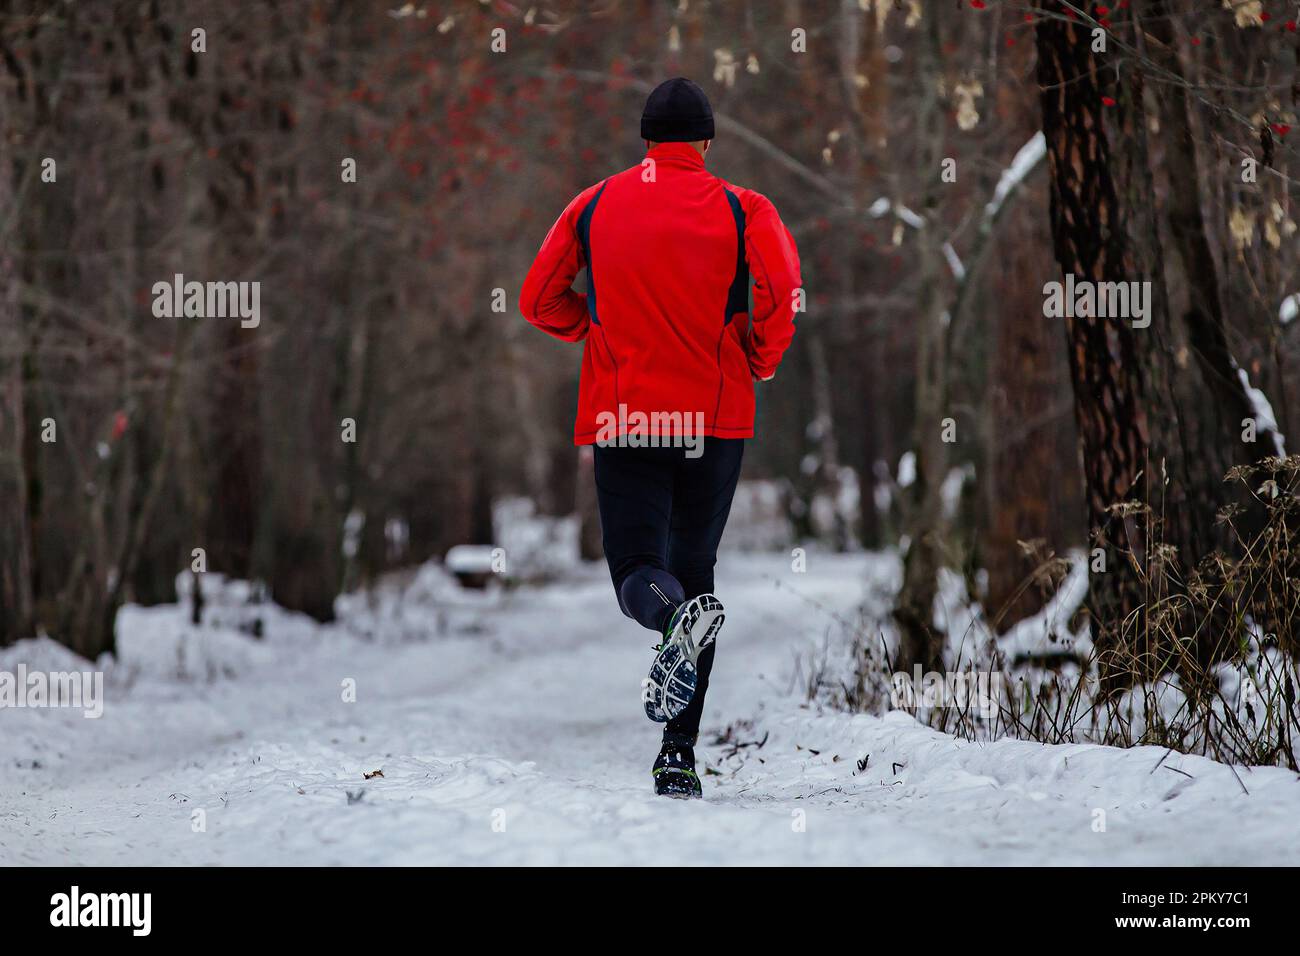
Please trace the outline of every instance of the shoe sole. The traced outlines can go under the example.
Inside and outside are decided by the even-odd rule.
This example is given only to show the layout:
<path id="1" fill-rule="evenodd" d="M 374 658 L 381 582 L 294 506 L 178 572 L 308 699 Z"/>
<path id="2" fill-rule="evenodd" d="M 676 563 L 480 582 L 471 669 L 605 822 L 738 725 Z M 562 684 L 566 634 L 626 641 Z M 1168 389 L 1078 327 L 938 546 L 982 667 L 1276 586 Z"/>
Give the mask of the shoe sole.
<path id="1" fill-rule="evenodd" d="M 663 798 L 679 800 L 683 800 L 702 799 L 702 793 L 691 790 L 666 789 L 661 791 L 656 791 L 656 796 Z"/>
<path id="2" fill-rule="evenodd" d="M 672 720 L 687 708 L 693 698 L 698 682 L 696 665 L 700 653 L 715 641 L 725 620 L 725 610 L 721 601 L 709 593 L 693 599 L 687 605 L 673 633 L 657 656 L 643 685 L 643 700 L 647 718 L 660 723 Z"/>
<path id="3" fill-rule="evenodd" d="M 655 775 L 656 796 L 678 799 L 702 799 L 702 790 L 697 776 L 682 769 L 672 768 L 664 768 Z M 659 789 L 662 780 L 664 789 Z M 658 775 L 665 774 L 664 778 Z"/>

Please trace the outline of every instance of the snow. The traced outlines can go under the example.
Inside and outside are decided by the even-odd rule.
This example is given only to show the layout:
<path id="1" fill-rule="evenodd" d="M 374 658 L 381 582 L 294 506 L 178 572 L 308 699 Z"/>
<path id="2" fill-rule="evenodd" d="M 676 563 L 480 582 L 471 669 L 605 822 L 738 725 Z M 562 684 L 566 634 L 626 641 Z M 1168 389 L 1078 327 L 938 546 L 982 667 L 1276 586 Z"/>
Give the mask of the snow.
<path id="1" fill-rule="evenodd" d="M 449 549 L 445 557 L 445 566 L 454 573 L 490 573 L 492 569 L 494 548 L 490 545 L 458 545 Z"/>
<path id="2" fill-rule="evenodd" d="M 986 205 L 981 228 L 988 230 L 1008 197 L 1038 165 L 1046 157 L 1046 144 L 1044 134 L 1040 131 L 1033 136 L 1018 150 L 1011 163 L 1002 173 L 992 196 Z M 879 219 L 892 212 L 899 221 L 914 229 L 922 229 L 925 224 L 925 219 L 905 205 L 884 197 L 878 197 L 867 208 L 866 213 L 870 218 Z M 951 273 L 957 282 L 961 283 L 966 278 L 966 268 L 952 244 L 946 240 L 941 248 Z M 948 324 L 946 313 L 944 325 Z"/>
<path id="3" fill-rule="evenodd" d="M 946 635 L 945 658 L 952 674 L 996 679 L 999 712 L 990 708 L 989 719 L 970 727 L 967 735 L 985 741 L 1003 738 L 1011 725 L 1033 722 L 1033 714 L 1053 713 L 1053 732 L 1074 745 L 1139 740 L 1148 732 L 1163 740 L 1178 739 L 1182 750 L 1192 754 L 1290 753 L 1292 761 L 1300 759 L 1293 728 L 1300 726 L 1300 710 L 1292 690 L 1300 680 L 1300 664 L 1278 647 L 1276 640 L 1247 617 L 1237 656 L 1214 665 L 1209 676 L 1218 693 L 1189 695 L 1176 672 L 1129 688 L 1108 702 L 1098 694 L 1097 661 L 1087 614 L 1074 618 L 1086 599 L 1090 556 L 1077 549 L 1060 559 L 1060 581 L 1041 610 L 998 633 L 978 600 L 969 595 L 967 578 L 949 568 L 940 569 L 932 625 Z M 944 711 L 895 697 L 877 662 L 885 651 L 894 660 L 899 644 L 898 628 L 889 613 L 888 597 L 897 592 L 902 570 L 885 567 L 873 574 L 875 593 L 884 596 L 884 611 L 863 607 L 865 622 L 857 625 L 858 633 L 872 635 L 870 642 L 849 639 L 833 650 L 826 643 L 817 660 L 817 699 L 830 704 L 842 703 L 845 688 L 854 688 L 859 709 L 902 704 L 930 726 L 944 722 Z M 858 657 L 868 656 L 877 667 L 855 686 Z M 1210 731 L 1231 727 L 1231 734 Z"/>
<path id="4" fill-rule="evenodd" d="M 525 497 L 509 497 L 493 502 L 493 526 L 494 540 L 507 558 L 506 573 L 514 580 L 540 581 L 556 577 L 572 567 L 580 560 L 580 521 L 577 515 L 550 516 L 537 513 L 533 500 Z"/>
<path id="5" fill-rule="evenodd" d="M 1286 325 L 1295 319 L 1300 313 L 1300 293 L 1295 293 L 1285 298 L 1282 303 L 1279 310 L 1279 317 L 1281 324 Z"/>
<path id="6" fill-rule="evenodd" d="M 1239 379 L 1251 405 L 1252 410 L 1258 429 L 1270 431 L 1274 437 L 1275 454 L 1279 457 L 1285 457 L 1285 439 L 1280 431 L 1276 417 L 1270 402 L 1262 390 L 1253 386 L 1246 371 L 1233 360 L 1233 365 L 1237 372 Z"/>
<path id="7" fill-rule="evenodd" d="M 1085 659 L 1092 650 L 1090 631 L 1085 624 L 1076 635 L 1069 630 L 1070 621 L 1081 606 L 1088 593 L 1088 565 L 1084 553 L 1075 551 L 1071 556 L 1071 567 L 1065 579 L 1044 606 L 1036 613 L 1017 622 L 997 639 L 999 649 L 1011 660 L 1021 657 L 1051 655 L 1055 653 L 1068 652 Z"/>
<path id="8" fill-rule="evenodd" d="M 963 281 L 966 275 L 966 271 L 963 263 L 950 242 L 944 242 L 942 250 L 954 278 L 959 282 Z"/>
<path id="9" fill-rule="evenodd" d="M 901 454 L 896 473 L 896 480 L 899 487 L 904 488 L 910 487 L 916 479 L 916 455 L 911 449 Z"/>
<path id="10" fill-rule="evenodd" d="M 807 573 L 796 572 L 788 554 L 725 554 L 720 560 L 718 589 L 729 608 L 699 749 L 705 800 L 687 803 L 653 797 L 649 773 L 659 733 L 641 714 L 638 686 L 650 659 L 650 637 L 619 615 L 603 566 L 582 564 L 546 585 L 461 592 L 437 564 L 339 602 L 340 623 L 326 627 L 266 603 L 231 608 L 237 588 L 204 588 L 220 626 L 192 627 L 185 607 L 126 608 L 119 621 L 120 660 L 106 668 L 104 717 L 91 721 L 68 709 L 0 710 L 0 864 L 661 864 L 669 840 L 691 864 L 1300 864 L 1300 843 L 1286 838 L 1300 816 L 1300 777 L 1279 767 L 1247 770 L 1152 748 L 964 742 L 921 725 L 905 714 L 849 714 L 806 703 L 795 661 L 896 583 L 896 554 L 807 555 Z M 0 651 L 0 666 L 78 667 L 59 645 L 42 638 Z M 250 616 L 260 622 L 261 640 L 250 635 Z"/>
<path id="11" fill-rule="evenodd" d="M 1033 135 L 1017 152 L 1011 163 L 1002 173 L 993 195 L 985 208 L 984 215 L 985 222 L 990 222 L 998 213 L 1007 198 L 1046 156 L 1046 144 L 1044 134 L 1040 131 Z"/>
<path id="12" fill-rule="evenodd" d="M 913 229 L 921 229 L 925 224 L 924 219 L 904 204 L 896 203 L 885 197 L 879 197 L 867 208 L 867 215 L 873 218 L 880 218 L 891 212 L 901 221 Z"/>
<path id="13" fill-rule="evenodd" d="M 726 535 L 729 546 L 745 550 L 775 551 L 790 548 L 795 536 L 786 506 L 788 490 L 782 482 L 770 479 L 740 480 L 733 500 Z"/>
<path id="14" fill-rule="evenodd" d="M 975 467 L 973 463 L 967 462 L 962 465 L 951 468 L 945 478 L 941 486 L 940 491 L 944 519 L 952 519 L 957 513 L 963 488 L 969 483 L 973 483 L 975 478 Z"/>

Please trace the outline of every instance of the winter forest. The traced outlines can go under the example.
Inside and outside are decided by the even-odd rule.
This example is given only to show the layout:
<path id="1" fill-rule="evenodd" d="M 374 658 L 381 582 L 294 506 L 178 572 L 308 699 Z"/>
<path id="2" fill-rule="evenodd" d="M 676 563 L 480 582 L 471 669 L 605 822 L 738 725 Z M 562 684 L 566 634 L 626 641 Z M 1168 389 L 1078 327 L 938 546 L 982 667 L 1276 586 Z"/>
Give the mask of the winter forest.
<path id="1" fill-rule="evenodd" d="M 0 678 L 0 863 L 646 863 L 669 824 L 692 828 L 706 863 L 1300 864 L 1300 701 L 1300 121 L 1300 6 L 1293 0 L 488 0 L 12 1 L 0 5 Z M 688 812 L 648 790 L 655 741 L 637 700 L 653 637 L 620 614 L 604 563 L 591 449 L 572 442 L 582 348 L 545 337 L 520 317 L 520 286 L 551 225 L 579 192 L 643 159 L 638 119 L 651 89 L 681 75 L 705 89 L 717 120 L 708 171 L 770 198 L 798 247 L 805 296 L 776 378 L 757 385 L 757 412 L 716 571 L 730 613 L 695 753 L 706 799 Z M 33 701 L 36 677 L 87 673 L 102 684 L 101 715 Z"/>

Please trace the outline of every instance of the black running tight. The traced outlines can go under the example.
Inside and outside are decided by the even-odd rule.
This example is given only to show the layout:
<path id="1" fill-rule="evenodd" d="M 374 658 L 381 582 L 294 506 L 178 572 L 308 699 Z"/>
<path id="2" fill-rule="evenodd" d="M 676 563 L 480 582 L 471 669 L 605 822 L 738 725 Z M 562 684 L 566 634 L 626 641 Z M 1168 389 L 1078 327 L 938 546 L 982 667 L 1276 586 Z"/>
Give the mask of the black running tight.
<path id="1" fill-rule="evenodd" d="M 605 554 L 621 610 L 642 625 L 661 634 L 677 606 L 687 599 L 713 591 L 716 554 L 737 484 L 745 440 L 706 438 L 699 458 L 688 457 L 684 448 L 594 447 L 595 475 Z M 716 647 L 712 644 L 701 653 L 698 663 L 698 683 L 695 697 L 685 711 L 666 726 L 669 733 L 696 736 Z"/>

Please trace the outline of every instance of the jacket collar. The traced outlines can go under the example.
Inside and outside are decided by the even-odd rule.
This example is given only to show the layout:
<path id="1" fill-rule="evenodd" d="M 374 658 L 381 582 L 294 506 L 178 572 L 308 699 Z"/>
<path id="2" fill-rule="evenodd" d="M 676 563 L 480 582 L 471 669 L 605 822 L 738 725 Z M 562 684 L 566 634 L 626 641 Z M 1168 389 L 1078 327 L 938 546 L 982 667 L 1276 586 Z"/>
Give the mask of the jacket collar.
<path id="1" fill-rule="evenodd" d="M 645 154 L 657 163 L 665 163 L 703 170 L 705 166 L 704 158 L 694 146 L 685 142 L 670 142 L 657 144 Z"/>

